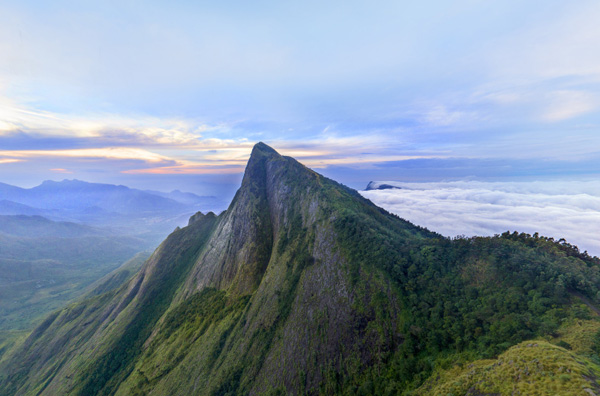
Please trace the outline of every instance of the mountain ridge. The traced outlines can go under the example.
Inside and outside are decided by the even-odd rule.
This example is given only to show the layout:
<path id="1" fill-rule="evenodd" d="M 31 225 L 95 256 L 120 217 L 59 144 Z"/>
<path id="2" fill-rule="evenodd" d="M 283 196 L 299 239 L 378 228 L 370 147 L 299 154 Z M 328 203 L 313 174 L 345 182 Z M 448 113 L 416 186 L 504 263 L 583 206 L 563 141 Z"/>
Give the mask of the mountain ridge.
<path id="1" fill-rule="evenodd" d="M 528 338 L 556 330 L 562 319 L 581 314 L 571 310 L 570 289 L 579 291 L 597 304 L 600 262 L 567 246 L 521 234 L 509 234 L 495 237 L 450 240 L 388 213 L 354 191 L 316 173 L 291 158 L 282 156 L 262 142 L 254 147 L 240 187 L 227 210 L 219 214 L 197 214 L 187 227 L 176 230 L 161 244 L 136 275 L 120 287 L 71 306 L 50 316 L 0 367 L 0 394 L 147 395 L 173 394 L 363 394 L 408 392 L 422 384 L 437 362 L 452 356 L 490 356 Z"/>

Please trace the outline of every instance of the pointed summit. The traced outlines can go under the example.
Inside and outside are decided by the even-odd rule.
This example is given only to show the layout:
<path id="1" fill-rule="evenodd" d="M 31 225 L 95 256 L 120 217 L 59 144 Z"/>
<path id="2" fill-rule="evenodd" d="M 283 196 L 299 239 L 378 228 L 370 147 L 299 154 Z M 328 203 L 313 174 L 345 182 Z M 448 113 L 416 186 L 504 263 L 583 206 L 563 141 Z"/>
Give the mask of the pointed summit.
<path id="1" fill-rule="evenodd" d="M 260 154 L 267 155 L 273 155 L 278 157 L 280 156 L 278 152 L 271 147 L 262 142 L 258 142 L 253 148 L 251 156 Z"/>
<path id="2" fill-rule="evenodd" d="M 274 149 L 263 143 L 259 142 L 253 147 L 250 158 L 247 164 L 244 177 L 242 184 L 248 183 L 247 179 L 263 179 L 266 177 L 265 170 L 266 169 L 265 162 L 271 162 L 283 158 Z"/>

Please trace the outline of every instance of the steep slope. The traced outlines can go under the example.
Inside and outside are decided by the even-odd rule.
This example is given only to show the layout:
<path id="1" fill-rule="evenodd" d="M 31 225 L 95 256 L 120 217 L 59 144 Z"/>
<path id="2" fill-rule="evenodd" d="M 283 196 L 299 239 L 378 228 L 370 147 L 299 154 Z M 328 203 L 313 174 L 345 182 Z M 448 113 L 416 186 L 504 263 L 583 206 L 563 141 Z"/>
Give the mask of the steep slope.
<path id="1" fill-rule="evenodd" d="M 176 384 L 182 390 L 213 392 L 232 387 L 240 391 L 263 391 L 270 387 L 295 388 L 299 386 L 315 388 L 329 371 L 337 371 L 348 356 L 359 362 L 372 360 L 370 348 L 391 348 L 400 341 L 394 320 L 400 309 L 387 280 L 377 272 L 361 278 L 360 267 L 346 263 L 337 241 L 333 223 L 337 213 L 345 207 L 362 210 L 384 222 L 396 220 L 355 193 L 309 170 L 292 159 L 283 157 L 261 143 L 254 149 L 241 186 L 228 210 L 219 217 L 210 214 L 194 221 L 187 227 L 172 234 L 159 248 L 134 279 L 110 298 L 105 295 L 58 314 L 35 332 L 17 355 L 24 364 L 18 369 L 11 369 L 5 383 L 11 383 L 21 393 L 44 391 L 48 394 L 59 392 L 108 394 L 118 391 L 127 395 L 146 381 L 150 384 L 145 390 L 160 393 Z M 399 220 L 394 231 L 399 238 L 419 238 L 432 235 Z M 207 324 L 208 329 L 192 325 L 196 319 L 190 312 L 203 311 L 206 304 L 211 306 L 211 315 L 221 319 Z M 380 315 L 375 312 L 373 296 L 389 300 L 390 309 Z M 367 324 L 377 319 L 391 336 L 383 338 Z M 157 372 L 155 363 L 164 360 L 165 354 L 175 360 L 171 369 L 166 363 Z M 194 381 L 180 381 L 193 366 L 196 375 Z M 299 358 L 307 348 L 314 350 L 314 355 Z M 74 344 L 80 344 L 75 355 Z"/>
<path id="2" fill-rule="evenodd" d="M 386 279 L 377 272 L 360 277 L 360 269 L 346 261 L 337 240 L 333 222 L 343 208 L 359 208 L 384 221 L 392 218 L 349 190 L 307 169 L 292 159 L 283 157 L 260 143 L 254 149 L 241 187 L 198 260 L 176 301 L 181 303 L 168 317 L 168 321 L 184 322 L 174 329 L 159 331 L 134 373 L 117 393 L 127 394 L 147 384 L 154 394 L 162 394 L 176 389 L 180 392 L 220 393 L 230 391 L 249 393 L 263 392 L 270 388 L 297 389 L 315 389 L 328 373 L 340 370 L 343 363 L 360 365 L 373 359 L 371 348 L 389 349 L 400 342 L 396 329 L 399 307 Z M 189 319 L 189 304 L 202 306 L 201 300 L 189 299 L 207 288 L 226 291 L 226 295 L 215 293 L 239 310 L 229 313 L 202 333 L 202 326 Z M 420 234 L 431 235 L 400 221 L 395 230 L 399 239 L 421 239 Z M 174 360 L 182 362 L 166 372 L 155 369 L 167 354 L 186 350 Z M 386 300 L 387 312 L 377 315 L 374 296 Z M 388 333 L 389 337 L 379 337 L 376 327 Z M 191 372 L 196 376 L 195 381 L 187 381 Z M 197 339 L 190 348 L 189 341 Z"/>
<path id="3" fill-rule="evenodd" d="M 15 356 L 0 371 L 9 375 L 0 387 L 5 394 L 33 394 L 43 391 L 47 394 L 94 394 L 111 380 L 118 381 L 126 372 L 119 374 L 134 358 L 155 324 L 166 309 L 177 287 L 183 280 L 215 219 L 214 214 L 181 231 L 174 232 L 155 252 L 136 276 L 129 282 L 118 289 L 110 291 L 52 314 L 35 330 Z"/>
<path id="4" fill-rule="evenodd" d="M 226 213 L 193 216 L 188 226 L 172 233 L 128 283 L 53 314 L 0 367 L 0 394 L 39 395 L 110 395 L 317 393 L 380 394 L 406 392 L 419 386 L 439 361 L 491 357 L 522 340 L 555 331 L 563 319 L 579 315 L 571 309 L 570 292 L 576 290 L 597 304 L 600 262 L 569 246 L 520 234 L 450 241 L 381 210 L 355 192 L 324 177 L 259 142 L 254 148 L 241 185 Z"/>

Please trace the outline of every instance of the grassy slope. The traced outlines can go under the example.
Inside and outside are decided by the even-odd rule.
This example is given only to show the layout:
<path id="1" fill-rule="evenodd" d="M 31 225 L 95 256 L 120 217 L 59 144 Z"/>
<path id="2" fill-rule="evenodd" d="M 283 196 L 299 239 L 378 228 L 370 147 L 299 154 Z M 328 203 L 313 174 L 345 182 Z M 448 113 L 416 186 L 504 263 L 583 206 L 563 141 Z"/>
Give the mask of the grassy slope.
<path id="1" fill-rule="evenodd" d="M 600 321 L 597 317 L 593 319 L 570 319 L 561 327 L 554 337 L 550 336 L 545 339 L 528 340 L 510 348 L 495 359 L 481 360 L 458 364 L 446 370 L 439 369 L 416 391 L 414 395 L 463 395 L 467 394 L 480 395 L 584 395 L 599 394 L 600 386 L 597 381 L 600 377 L 600 358 L 594 349 L 595 337 L 600 330 Z"/>
<path id="2" fill-rule="evenodd" d="M 119 287 L 131 278 L 135 274 L 138 272 L 144 263 L 150 256 L 150 252 L 146 251 L 138 253 L 116 269 L 92 284 L 88 288 L 89 292 L 84 295 L 84 297 L 90 297 L 102 294 Z"/>

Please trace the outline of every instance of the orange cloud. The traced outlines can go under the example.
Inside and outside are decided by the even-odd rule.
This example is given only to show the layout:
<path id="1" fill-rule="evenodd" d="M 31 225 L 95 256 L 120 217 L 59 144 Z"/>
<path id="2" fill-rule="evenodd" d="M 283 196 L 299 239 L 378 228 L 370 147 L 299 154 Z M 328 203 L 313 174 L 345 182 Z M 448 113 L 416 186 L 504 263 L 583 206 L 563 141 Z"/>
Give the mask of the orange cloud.
<path id="1" fill-rule="evenodd" d="M 62 150 L 26 150 L 0 151 L 0 154 L 10 157 L 24 158 L 33 157 L 56 157 L 79 158 L 93 158 L 116 159 L 126 159 L 141 160 L 151 162 L 156 162 L 171 161 L 170 158 L 143 149 L 118 147 L 110 147 L 108 148 L 76 149 Z"/>
<path id="2" fill-rule="evenodd" d="M 244 165 L 227 166 L 211 165 L 189 165 L 181 165 L 131 170 L 122 171 L 121 173 L 130 174 L 229 174 L 242 173 L 245 169 Z"/>
<path id="3" fill-rule="evenodd" d="M 10 158 L 3 158 L 5 159 L 0 159 L 0 164 L 9 163 L 21 162 L 25 160 Z"/>
<path id="4" fill-rule="evenodd" d="M 59 173 L 69 174 L 73 173 L 73 172 L 63 168 L 54 168 L 49 170 Z"/>

